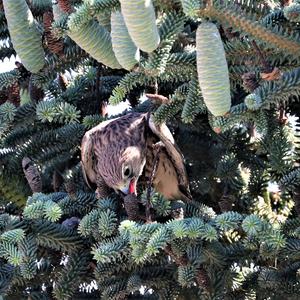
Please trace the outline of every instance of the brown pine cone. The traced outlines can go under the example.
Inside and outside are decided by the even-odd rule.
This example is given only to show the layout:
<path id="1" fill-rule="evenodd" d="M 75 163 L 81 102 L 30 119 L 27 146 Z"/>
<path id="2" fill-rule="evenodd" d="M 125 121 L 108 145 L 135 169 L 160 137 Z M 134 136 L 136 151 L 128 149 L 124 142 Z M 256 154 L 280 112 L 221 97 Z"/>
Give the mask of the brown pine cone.
<path id="1" fill-rule="evenodd" d="M 231 211 L 233 207 L 233 203 L 235 202 L 235 198 L 233 196 L 229 196 L 223 195 L 219 202 L 218 203 L 222 213 L 223 212 Z"/>
<path id="2" fill-rule="evenodd" d="M 45 38 L 47 42 L 48 49 L 59 56 L 63 56 L 64 52 L 63 51 L 64 46 L 63 44 L 63 40 L 60 38 L 55 37 L 51 29 L 52 23 L 54 19 L 54 17 L 52 11 L 48 11 L 43 14 L 43 21 L 45 33 Z"/>
<path id="3" fill-rule="evenodd" d="M 77 192 L 76 184 L 71 180 L 69 180 L 65 182 L 64 185 L 65 188 L 67 193 L 68 193 L 71 198 L 75 198 L 76 196 L 76 190 Z"/>
<path id="4" fill-rule="evenodd" d="M 255 73 L 253 72 L 247 72 L 249 73 L 245 73 L 242 75 L 243 85 L 244 88 L 251 93 L 259 86 L 259 82 L 257 78 Z"/>
<path id="5" fill-rule="evenodd" d="M 136 196 L 132 194 L 130 194 L 124 197 L 124 203 L 125 209 L 127 213 L 129 220 L 135 221 L 140 220 L 139 208 L 138 201 Z"/>
<path id="6" fill-rule="evenodd" d="M 11 102 L 13 104 L 17 107 L 20 105 L 20 91 L 19 84 L 17 83 L 15 83 L 7 89 L 7 97 L 8 95 L 7 101 Z"/>
<path id="7" fill-rule="evenodd" d="M 64 12 L 69 14 L 73 12 L 73 9 L 70 3 L 70 0 L 57 0 L 59 8 Z"/>
<path id="8" fill-rule="evenodd" d="M 23 171 L 31 189 L 33 193 L 43 192 L 42 191 L 42 181 L 40 173 L 35 165 L 31 159 L 27 157 L 24 157 L 22 161 L 22 163 Z"/>
<path id="9" fill-rule="evenodd" d="M 168 244 L 164 249 L 165 252 L 173 259 L 176 264 L 176 265 L 181 266 L 186 266 L 188 262 L 188 260 L 186 256 L 187 255 L 181 256 L 179 256 L 175 255 L 172 249 L 171 245 Z"/>
<path id="10" fill-rule="evenodd" d="M 30 98 L 33 103 L 37 103 L 43 99 L 45 94 L 44 93 L 43 89 L 38 87 L 37 86 L 33 84 L 32 80 L 30 80 L 29 83 L 29 92 Z"/>
<path id="11" fill-rule="evenodd" d="M 202 268 L 200 268 L 197 273 L 197 275 L 196 280 L 199 286 L 206 290 L 209 290 L 210 286 L 210 283 L 209 278 L 206 271 Z"/>

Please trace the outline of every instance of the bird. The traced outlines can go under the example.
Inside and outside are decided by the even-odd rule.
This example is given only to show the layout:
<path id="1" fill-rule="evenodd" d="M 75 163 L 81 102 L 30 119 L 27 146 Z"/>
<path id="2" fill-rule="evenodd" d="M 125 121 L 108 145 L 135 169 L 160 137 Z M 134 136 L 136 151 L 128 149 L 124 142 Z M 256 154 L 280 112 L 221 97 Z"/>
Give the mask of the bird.
<path id="1" fill-rule="evenodd" d="M 164 196 L 166 199 L 188 201 L 192 198 L 189 187 L 189 183 L 182 153 L 176 144 L 174 139 L 169 129 L 165 123 L 159 124 L 155 124 L 153 115 L 150 113 L 131 112 L 119 117 L 102 122 L 84 134 L 81 145 L 81 162 L 84 179 L 89 187 L 96 189 L 97 198 L 104 198 L 108 197 L 112 190 L 121 195 L 128 195 L 132 194 L 137 195 L 137 185 L 140 183 L 149 183 L 150 178 L 154 190 Z M 154 169 L 155 159 L 157 162 L 156 169 Z"/>

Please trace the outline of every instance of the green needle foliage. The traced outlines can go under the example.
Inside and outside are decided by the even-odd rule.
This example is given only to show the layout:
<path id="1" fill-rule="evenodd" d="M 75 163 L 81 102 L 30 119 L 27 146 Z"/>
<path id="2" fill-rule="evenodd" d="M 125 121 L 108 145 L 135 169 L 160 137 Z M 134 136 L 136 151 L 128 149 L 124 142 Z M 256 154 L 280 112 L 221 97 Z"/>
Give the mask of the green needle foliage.
<path id="1" fill-rule="evenodd" d="M 0 61 L 17 55 L 21 60 L 14 69 L 0 73 L 0 297 L 6 300 L 150 299 L 155 300 L 237 299 L 300 299 L 300 157 L 299 94 L 300 72 L 299 3 L 248 1 L 156 0 L 149 1 L 105 0 L 12 1 L 0 0 Z M 149 113 L 153 113 L 156 124 L 166 122 L 183 154 L 193 201 L 171 200 L 159 194 L 140 176 L 137 186 L 137 199 L 126 201 L 113 191 L 106 199 L 98 199 L 94 187 L 86 186 L 81 167 L 81 144 L 84 133 L 104 121 L 132 112 Z M 130 104 L 129 108 L 118 114 L 107 114 L 107 105 L 117 105 L 124 101 Z M 213 44 L 208 32 L 200 31 L 208 24 L 217 40 Z"/>

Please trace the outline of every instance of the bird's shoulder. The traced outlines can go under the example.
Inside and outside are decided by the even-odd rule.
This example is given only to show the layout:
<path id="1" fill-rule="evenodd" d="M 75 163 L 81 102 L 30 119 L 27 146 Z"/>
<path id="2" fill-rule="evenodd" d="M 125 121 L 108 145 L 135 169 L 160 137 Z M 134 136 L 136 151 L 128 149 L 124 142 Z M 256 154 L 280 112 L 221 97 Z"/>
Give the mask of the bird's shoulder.
<path id="1" fill-rule="evenodd" d="M 140 128 L 145 126 L 145 122 L 144 122 L 146 114 L 142 113 L 132 112 L 117 118 L 112 119 L 108 120 L 102 122 L 85 133 L 83 140 L 91 139 L 98 147 L 104 147 L 113 143 L 120 142 L 129 138 L 134 139 L 138 139 L 141 132 Z"/>

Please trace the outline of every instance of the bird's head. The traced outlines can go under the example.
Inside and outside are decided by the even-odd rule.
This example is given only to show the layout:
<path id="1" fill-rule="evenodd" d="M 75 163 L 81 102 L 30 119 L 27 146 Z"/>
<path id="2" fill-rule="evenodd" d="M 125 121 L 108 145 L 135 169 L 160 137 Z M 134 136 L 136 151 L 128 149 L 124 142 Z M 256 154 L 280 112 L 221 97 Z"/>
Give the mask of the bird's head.
<path id="1" fill-rule="evenodd" d="M 111 151 L 106 151 L 106 155 L 102 159 L 101 164 L 100 173 L 102 177 L 108 186 L 112 188 L 117 192 L 121 192 L 126 195 L 129 194 L 136 194 L 136 188 L 138 179 L 142 173 L 146 162 L 145 154 L 141 147 L 135 146 L 119 146 L 115 145 L 115 147 L 110 147 Z"/>

